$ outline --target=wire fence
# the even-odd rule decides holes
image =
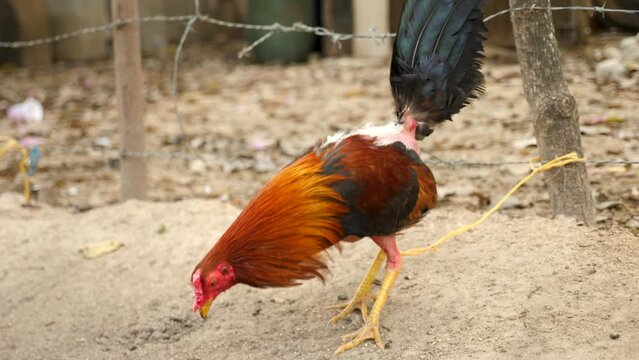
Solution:
[[[188,36],[197,22],[231,28],[250,30],[265,31],[264,35],[238,52],[238,58],[244,57],[256,47],[268,40],[274,33],[289,32],[300,32],[313,34],[322,37],[329,37],[338,47],[341,42],[356,39],[365,39],[383,42],[386,39],[395,37],[396,33],[384,32],[379,32],[374,28],[365,33],[339,33],[320,26],[310,26],[299,22],[289,25],[284,25],[277,23],[266,25],[232,22],[221,20],[200,12],[200,0],[194,0],[194,13],[189,15],[165,16],[152,16],[133,18],[116,19],[112,22],[103,25],[92,27],[44,38],[23,41],[5,42],[0,42],[0,48],[7,48],[16,49],[49,44],[99,32],[110,31],[118,27],[135,23],[170,22],[187,22],[176,49],[171,77],[171,96],[174,109],[175,119],[179,126],[182,138],[186,138],[186,132],[179,109],[179,96],[178,92],[179,66],[182,52]],[[639,10],[608,8],[604,6],[578,6],[522,7],[505,9],[484,18],[485,23],[495,18],[512,12],[527,11],[588,11],[603,16],[607,13],[639,14]],[[211,157],[201,153],[192,148],[188,142],[184,142],[189,152],[171,152],[159,151],[129,152],[122,150],[116,155],[121,158],[129,157],[169,159],[199,159],[205,161],[211,161]],[[528,165],[530,161],[481,161],[455,160],[444,160],[432,155],[427,155],[424,160],[427,164],[452,168],[469,167],[491,167],[509,165]],[[584,162],[595,165],[639,165],[639,160],[596,159]]]
[[[130,157],[152,159],[179,160],[194,160],[199,159],[209,164],[222,165],[219,155],[212,153],[207,153],[199,152],[195,154],[191,152],[177,151],[147,151],[143,152],[103,151],[102,155],[109,158],[123,158]],[[439,167],[444,167],[452,169],[467,168],[530,165],[530,160],[501,160],[487,161],[458,159],[450,160],[441,158],[430,152],[422,153],[422,159],[427,165]],[[585,159],[583,163],[594,166],[613,165],[633,166],[635,165],[639,166],[639,160],[607,159]],[[56,147],[46,149],[52,153],[69,153],[74,151],[72,149]],[[290,153],[284,155],[291,157]],[[543,165],[548,162],[540,162]]]

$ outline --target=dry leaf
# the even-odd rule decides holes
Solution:
[[[125,245],[117,240],[113,241],[109,241],[87,245],[80,250],[84,257],[88,259],[96,258],[107,254],[115,251]]]
[[[598,210],[603,210],[616,207],[622,204],[623,203],[619,200],[611,200],[607,201],[597,202],[594,207]]]

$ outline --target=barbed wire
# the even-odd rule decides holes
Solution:
[[[529,165],[530,161],[477,161],[455,160],[444,160],[437,158],[433,158],[429,159],[425,159],[424,162],[431,165],[442,165],[450,168],[473,167],[497,167],[502,166],[525,165]],[[598,159],[591,160],[587,159],[581,162],[595,166],[606,165],[639,165],[639,160],[624,160],[608,159],[596,160]],[[541,162],[541,164],[545,164],[547,162]]]
[[[170,160],[174,159],[187,160],[201,160],[208,164],[219,165],[223,157],[212,153],[198,153],[198,155],[189,152],[171,151],[153,151],[135,152],[127,151],[103,150],[103,154],[113,158],[124,158],[128,157],[152,159],[163,159]],[[424,163],[434,166],[441,166],[453,169],[460,168],[509,166],[530,165],[530,160],[495,160],[491,161],[465,160],[460,159],[452,160],[443,159],[431,153],[427,153],[422,156]],[[634,160],[612,159],[585,159],[584,163],[595,166],[608,165],[639,165],[639,159]],[[74,149],[62,147],[50,146],[45,146],[44,150],[50,153],[63,153],[67,154],[76,152]],[[283,152],[286,157],[294,158],[294,156]],[[539,162],[543,165],[546,162]]]
[[[560,11],[564,10],[579,11],[592,11],[593,15],[597,13],[604,17],[605,17],[605,13],[618,13],[635,14],[639,14],[639,10],[625,9],[607,8],[605,3],[601,6],[558,6],[542,7],[538,7],[534,5],[529,7],[521,7],[506,9],[493,14],[484,18],[484,22],[488,22],[494,18],[508,13],[519,11],[541,10],[552,11]]]
[[[196,22],[206,23],[224,27],[250,30],[265,31],[266,33],[255,41],[242,49],[238,54],[240,58],[245,56],[257,46],[263,43],[277,32],[302,32],[309,33],[322,37],[330,37],[333,43],[339,45],[341,41],[360,39],[376,40],[382,42],[386,39],[395,37],[396,33],[386,32],[379,32],[374,28],[365,33],[339,33],[320,26],[311,26],[298,22],[288,25],[276,23],[268,25],[253,24],[225,21],[200,13],[200,0],[194,0],[194,13],[189,15],[165,16],[163,15],[116,19],[110,23],[94,27],[86,28],[50,37],[24,41],[4,42],[0,41],[0,48],[9,48],[16,49],[42,45],[62,41],[76,37],[111,30],[117,27],[135,23],[168,22],[187,22],[176,49],[171,77],[171,94],[174,107],[175,118],[182,135],[186,134],[179,110],[178,85],[179,65],[183,48],[187,38]],[[495,18],[512,12],[523,11],[561,11],[565,10],[580,11],[591,11],[595,14],[616,13],[639,14],[639,10],[607,8],[605,4],[601,6],[557,6],[543,7],[531,6],[505,9],[484,18],[485,23]],[[487,161],[443,160],[433,156],[424,162],[435,166],[440,165],[453,168],[466,167],[488,167],[510,165],[528,165],[529,161]],[[122,150],[116,155],[121,158],[132,157],[178,159],[199,159],[204,161],[203,157],[186,142],[189,153],[183,152],[163,152],[159,151],[129,152]],[[639,160],[585,160],[586,163],[596,165],[639,165]]]
[[[395,37],[396,33],[386,32],[378,33],[374,27],[368,33],[339,33],[320,26],[311,26],[298,22],[288,25],[284,25],[277,23],[266,25],[232,22],[218,19],[205,14],[201,14],[199,10],[199,0],[196,0],[196,13],[189,15],[163,16],[148,16],[136,18],[127,18],[117,19],[110,23],[98,26],[86,28],[66,33],[39,39],[8,42],[0,42],[0,48],[10,48],[14,49],[48,44],[98,32],[109,31],[116,27],[134,23],[165,22],[192,22],[198,21],[224,27],[233,28],[264,31],[268,33],[285,32],[306,32],[322,37],[330,37],[334,43],[341,41],[356,39],[369,39],[382,40]],[[484,22],[488,22],[497,17],[508,13],[522,11],[561,11],[565,10],[580,11],[591,11],[595,14],[616,13],[639,14],[639,10],[627,9],[607,8],[605,4],[601,6],[557,6],[543,7],[531,6],[505,9],[484,18]],[[239,54],[245,54],[265,39],[257,39],[258,44],[254,43],[241,50]]]
[[[7,42],[0,42],[0,48],[11,48],[15,49],[35,46],[53,43],[81,36],[100,32],[109,31],[119,26],[135,23],[162,22],[177,22],[188,21],[193,15],[165,16],[160,15],[158,16],[152,16],[136,18],[129,18],[117,19],[110,23],[94,27],[91,27],[78,30],[49,37],[31,40]]]

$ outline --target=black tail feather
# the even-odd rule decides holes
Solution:
[[[450,120],[452,115],[458,112],[473,99],[477,98],[483,90],[484,77],[480,70],[485,29],[481,8],[486,0],[407,0],[403,8],[394,47],[390,79],[398,117],[409,115],[416,119],[419,123],[417,134],[418,140],[430,134],[434,126],[446,120]]]

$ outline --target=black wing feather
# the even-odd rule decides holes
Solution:
[[[416,136],[419,140],[432,132],[431,128],[450,118],[473,99],[477,98],[483,90],[484,77],[480,70],[484,37],[482,33],[486,31],[481,10],[485,0],[407,0],[404,5],[394,47],[390,78],[398,119],[408,114],[420,122]]]

